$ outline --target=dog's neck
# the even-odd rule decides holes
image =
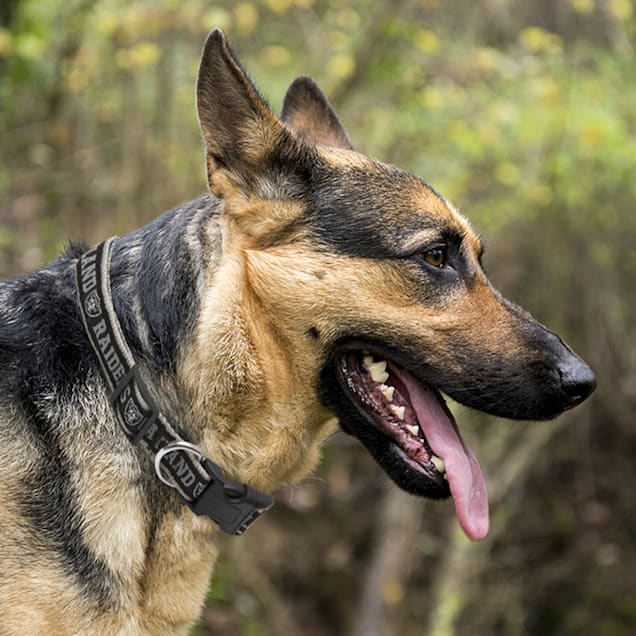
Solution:
[[[166,213],[147,225],[115,241],[110,270],[114,306],[129,344],[134,354],[156,374],[174,374],[181,347],[194,327],[200,306],[200,295],[206,272],[220,254],[220,234],[217,230],[220,203],[209,196],[204,196],[177,209]]]
[[[298,377],[281,350],[286,346],[279,331],[259,306],[260,300],[249,280],[243,252],[230,246],[224,253],[221,218],[222,202],[206,195],[115,241],[110,272],[114,306],[127,341],[161,409],[173,420],[181,435],[199,445],[228,475],[265,491],[298,478],[310,471],[318,460],[318,447],[332,428],[328,411],[318,403],[314,378]],[[280,443],[286,436],[290,444]]]

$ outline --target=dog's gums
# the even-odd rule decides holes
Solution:
[[[453,417],[439,392],[432,387],[420,381],[405,369],[391,361],[376,358],[367,351],[349,351],[340,358],[340,377],[347,394],[377,432],[391,440],[387,446],[391,461],[400,461],[417,473],[428,496],[445,497],[452,495],[459,521],[469,538],[477,540],[487,535],[489,525],[487,491],[485,481],[475,457],[462,440]]]
[[[395,365],[384,360],[374,361],[373,356],[367,353],[349,352],[343,360],[346,369],[344,375],[350,390],[354,393],[365,410],[381,428],[404,452],[420,472],[425,472],[426,476],[442,488],[448,489],[441,481],[441,475],[433,462],[434,453],[430,448],[408,399],[408,393],[395,372]]]

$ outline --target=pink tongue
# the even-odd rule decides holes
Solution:
[[[489,509],[486,483],[476,458],[470,449],[466,447],[460,435],[452,415],[440,402],[433,392],[420,383],[410,374],[403,371],[399,374],[407,389],[412,405],[420,425],[431,448],[435,454],[443,459],[446,467],[446,472],[458,519],[466,535],[472,540],[479,540],[485,538],[489,529]]]

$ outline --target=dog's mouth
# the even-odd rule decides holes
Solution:
[[[335,375],[347,398],[354,407],[354,412],[349,407],[341,418],[342,428],[361,440],[378,462],[399,486],[411,493],[436,498],[452,496],[459,522],[469,538],[477,540],[486,536],[489,525],[488,499],[485,481],[476,458],[461,437],[454,418],[439,391],[398,364],[370,351],[348,349],[335,357]]]

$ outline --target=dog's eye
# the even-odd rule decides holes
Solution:
[[[447,251],[445,247],[435,247],[423,253],[422,257],[425,262],[430,265],[437,268],[443,268],[447,263]]]

